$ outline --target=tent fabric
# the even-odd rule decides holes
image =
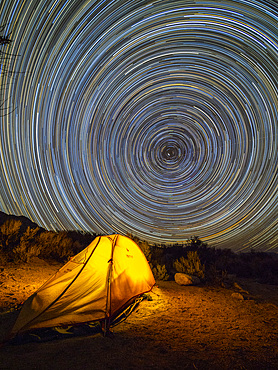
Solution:
[[[22,308],[11,332],[12,336],[22,332],[37,328],[44,328],[57,326],[70,325],[98,320],[104,320],[108,324],[136,297],[151,290],[155,283],[154,278],[146,258],[137,244],[127,237],[117,234],[98,237],[86,248],[74,257],[67,263],[36,292],[27,299]]]

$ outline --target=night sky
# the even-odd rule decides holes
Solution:
[[[147,241],[172,243],[184,241],[192,236],[198,236],[212,246],[242,250],[278,251],[277,191],[278,187],[278,1],[236,0],[231,1],[117,0],[3,0],[0,6],[0,25],[5,25],[5,36],[9,33],[13,43],[1,50],[18,56],[9,59],[4,67],[17,72],[13,76],[2,73],[0,77],[2,100],[6,114],[0,118],[0,210],[6,213],[26,216],[43,227],[53,230],[81,230],[105,234],[130,232]]]

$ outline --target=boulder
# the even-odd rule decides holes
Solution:
[[[232,293],[232,297],[239,300],[244,300],[244,296],[240,293]]]
[[[176,273],[174,277],[176,283],[180,285],[197,285],[201,282],[199,278],[195,276],[188,275],[184,273]]]

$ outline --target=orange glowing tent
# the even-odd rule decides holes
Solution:
[[[152,272],[144,255],[136,243],[127,237],[120,235],[98,236],[89,246],[74,257],[67,263],[36,292],[27,299],[22,308],[11,332],[12,336],[34,329],[77,324],[95,321],[102,321],[108,329],[110,324],[136,297],[151,290],[155,282]]]

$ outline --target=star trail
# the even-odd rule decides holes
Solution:
[[[0,117],[0,209],[6,213],[26,216],[45,228],[55,230],[79,230],[101,233],[131,233],[151,242],[176,243],[196,235],[213,246],[243,250],[278,251],[278,223],[277,219],[278,161],[278,6],[276,1],[250,0],[215,1],[189,0],[176,1],[114,0],[32,0],[24,1],[11,0],[0,2],[0,24],[5,26],[5,33],[11,35],[12,43],[1,48],[15,57],[2,61],[2,68],[15,71],[12,80],[10,74],[0,73],[1,98],[9,114]]]

